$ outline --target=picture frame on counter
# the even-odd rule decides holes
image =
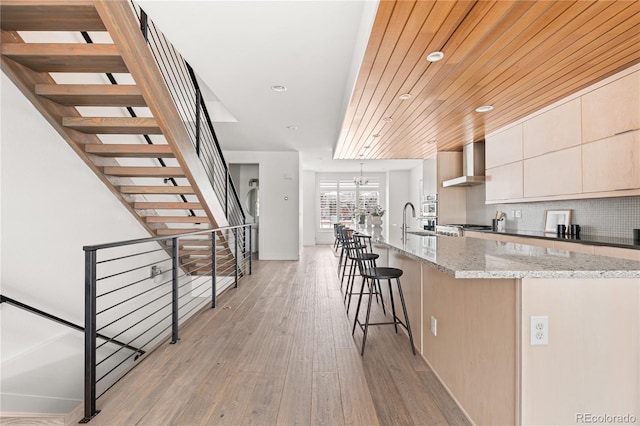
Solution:
[[[572,211],[570,208],[565,210],[545,210],[545,223],[544,232],[556,234],[557,233],[558,225],[565,225],[568,230],[571,223],[571,217]]]

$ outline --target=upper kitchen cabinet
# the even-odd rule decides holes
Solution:
[[[581,116],[580,99],[577,98],[551,109],[531,118],[523,123],[523,153],[525,159],[576,146],[581,144]]]
[[[486,184],[486,201],[502,201],[512,199],[522,199],[523,193],[523,125],[519,124],[507,129],[487,136],[485,142]]]
[[[583,192],[617,191],[640,188],[640,131],[633,131],[620,134],[593,142],[586,143],[582,146],[583,154]]]
[[[487,169],[519,161],[523,159],[523,125],[519,124],[492,135],[487,135],[485,142],[485,163]]]
[[[582,124],[583,130],[582,141],[586,143],[606,138],[632,130],[640,129],[640,72],[634,72],[605,85],[582,96]]]

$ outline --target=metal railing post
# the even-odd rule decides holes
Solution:
[[[229,218],[228,217],[229,197],[229,195],[228,197],[229,189],[229,172],[228,168],[225,168],[225,217]]]
[[[253,274],[252,273],[252,226],[250,223],[248,228],[249,238],[249,275]]]
[[[140,28],[142,32],[144,38],[148,43],[148,18],[146,12],[142,9],[140,9]]]
[[[217,279],[217,268],[216,245],[216,236],[214,230],[211,235],[212,241],[212,260],[211,264],[212,270],[212,300],[211,307],[214,308],[216,307]]]
[[[198,157],[200,157],[200,144],[201,134],[200,125],[201,107],[202,97],[200,89],[196,87],[196,152]]]
[[[172,241],[172,338],[171,343],[174,344],[179,340],[178,333],[178,320],[179,322],[178,313],[178,281],[179,253],[178,238],[173,238]]]
[[[96,319],[96,250],[87,250],[85,253],[85,315],[84,364],[84,417],[82,421],[84,424],[100,412],[96,410],[96,336],[97,332]]]
[[[234,239],[235,269],[235,288],[237,288],[238,284],[238,228],[234,228]]]

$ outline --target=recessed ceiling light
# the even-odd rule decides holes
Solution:
[[[359,157],[364,157],[364,154],[359,154]]]
[[[299,128],[295,125],[289,125],[285,127],[288,129],[291,130],[296,130]]]
[[[392,117],[385,117],[381,119],[383,120],[381,121],[386,122],[391,122],[393,121]]]
[[[435,144],[437,141],[437,139],[433,138],[435,139],[431,139],[426,142],[429,144]]]
[[[444,53],[439,51],[436,51],[429,54],[426,59],[430,62],[435,62],[439,61],[444,58]]]
[[[380,136],[380,134],[373,134],[372,137],[375,138],[379,138]]]
[[[491,105],[483,105],[485,106],[481,106],[475,109],[475,111],[481,113],[485,112],[489,112],[489,111],[493,110],[493,106]]]
[[[365,150],[366,149],[368,149],[372,146],[370,145],[364,145]]]
[[[399,99],[402,100],[407,100],[411,98],[412,96],[411,94],[407,93],[399,95]]]
[[[286,86],[282,85],[272,85],[270,89],[276,92],[284,92],[287,90]]]

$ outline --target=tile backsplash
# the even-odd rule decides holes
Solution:
[[[572,209],[572,224],[580,224],[583,235],[624,238],[632,238],[632,229],[640,227],[640,196],[627,197],[539,202],[510,204],[500,204],[488,206],[493,212],[497,210],[506,212],[508,217],[506,226],[507,230],[514,230],[540,231],[544,230],[545,210]],[[511,212],[515,210],[519,210],[523,213],[521,218],[513,218]]]

